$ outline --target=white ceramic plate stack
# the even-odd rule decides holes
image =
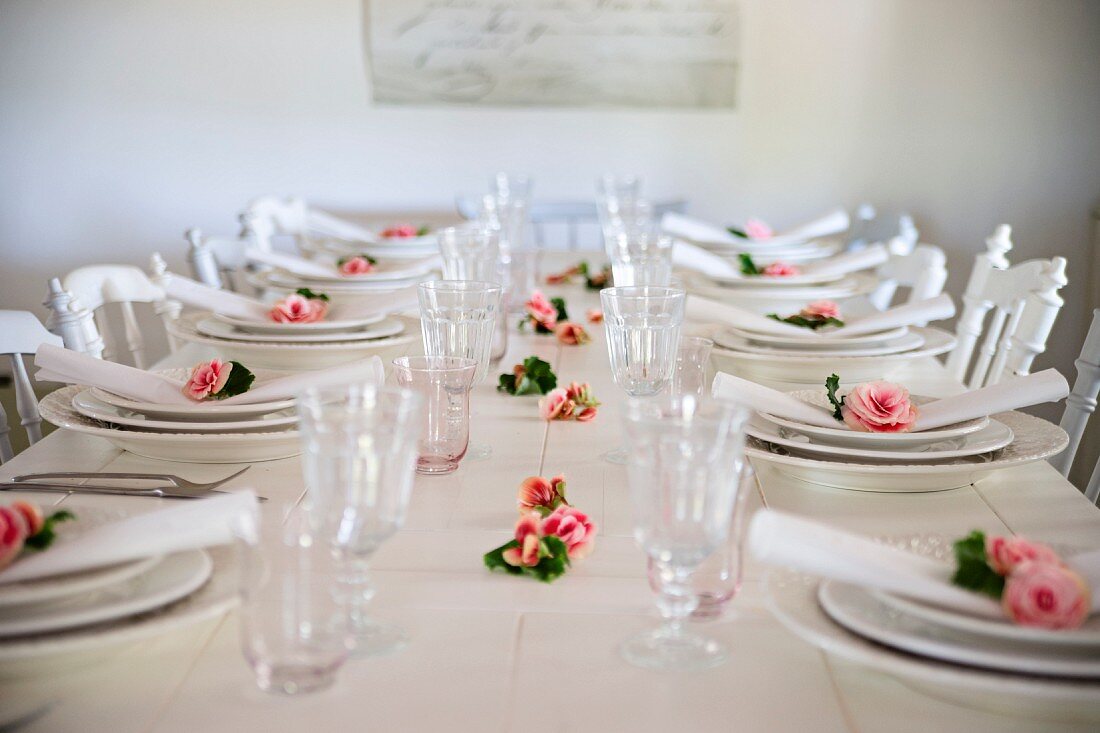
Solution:
[[[140,402],[128,399],[99,388],[68,386],[48,395],[40,403],[42,418],[60,427],[103,437],[122,449],[150,458],[183,462],[232,463],[272,460],[297,455],[299,451],[297,417],[292,398],[245,405],[226,405],[215,402],[203,402],[182,406]],[[177,379],[186,379],[187,369],[169,369],[162,373]],[[279,375],[254,370],[259,383]]]
[[[332,276],[310,275],[300,275],[278,268],[259,271],[249,276],[250,282],[259,288],[289,291],[306,288],[332,296],[350,296],[356,294],[398,290],[415,284],[426,278],[437,267],[438,257],[421,257],[414,260],[379,260],[372,272],[361,275],[346,276],[338,274],[334,265]]]
[[[401,238],[397,237],[383,238],[379,235],[375,242],[349,242],[332,239],[312,242],[314,250],[334,256],[338,258],[354,254],[364,253],[380,259],[403,260],[426,258],[438,254],[438,243],[437,236],[433,231],[427,234],[414,237]]]
[[[872,273],[866,272],[853,273],[835,278],[821,278],[813,275],[796,278],[768,278],[760,277],[732,280],[727,283],[718,283],[712,278],[699,272],[685,271],[679,275],[684,286],[688,291],[716,301],[728,303],[759,313],[794,313],[813,300],[831,300],[845,305],[845,313],[858,314],[848,306],[848,301],[871,293],[877,286],[879,281]]]
[[[841,242],[834,237],[830,237],[806,240],[802,239],[791,239],[778,236],[770,240],[755,241],[747,239],[736,244],[720,244],[698,241],[692,241],[696,245],[710,250],[736,262],[740,254],[749,254],[757,265],[764,265],[779,261],[795,264],[822,259],[836,255],[841,249]]]
[[[320,369],[376,355],[388,366],[393,357],[416,353],[421,348],[419,319],[402,316],[392,316],[302,324],[285,324],[243,321],[207,312],[182,315],[169,326],[169,332],[179,340],[214,347],[223,358],[238,360],[250,367],[298,371]]]
[[[904,492],[945,490],[966,485],[995,470],[1046,458],[1062,450],[1068,441],[1064,430],[1045,421],[1016,411],[975,419],[927,431],[900,433],[864,433],[843,428],[823,428],[764,413],[754,415],[748,426],[750,455],[773,464],[782,472],[808,482],[840,488],[882,492]],[[828,406],[826,395],[820,390],[798,390],[789,394],[812,404]],[[918,405],[929,398],[913,397]]]

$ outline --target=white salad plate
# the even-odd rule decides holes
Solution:
[[[372,293],[396,291],[417,283],[424,278],[426,274],[398,279],[377,279],[345,278],[339,281],[326,282],[322,285],[315,280],[311,280],[278,270],[265,270],[248,274],[247,281],[262,290],[272,289],[288,291],[295,291],[304,287],[324,291],[328,296],[357,294],[367,292]]]
[[[755,415],[747,427],[748,434],[771,444],[790,448],[800,454],[811,454],[842,459],[868,459],[874,461],[930,462],[985,454],[1003,448],[1011,443],[1014,437],[1012,430],[996,420],[991,420],[984,429],[961,437],[933,443],[926,443],[908,447],[876,444],[861,448],[831,445],[813,441],[810,437],[780,428],[776,430],[775,425]]]
[[[1094,648],[1062,647],[1040,647],[993,639],[947,628],[910,615],[885,604],[869,590],[856,585],[827,580],[818,587],[818,600],[825,612],[838,624],[863,637],[903,651],[954,663],[1012,672],[1026,670],[1029,674],[1096,679],[1100,683],[1100,657]]]
[[[214,312],[212,318],[234,327],[240,331],[256,334],[281,335],[309,335],[333,332],[348,332],[361,330],[366,327],[384,320],[386,315],[382,313],[360,318],[327,320],[311,323],[280,323],[272,321],[260,321],[237,318]]]
[[[341,275],[333,264],[333,275],[301,275],[276,268],[275,272],[290,276],[304,281],[328,284],[339,284],[402,280],[416,277],[428,273],[435,265],[435,259],[428,257],[421,260],[412,262],[387,262],[383,260],[378,261],[371,272],[358,275]]]
[[[379,259],[403,260],[422,259],[439,253],[437,236],[433,233],[413,238],[399,239],[395,238],[383,239],[370,243],[350,243],[338,240],[327,240],[313,243],[319,251],[332,255],[338,258],[355,254],[364,253]]]
[[[847,314],[852,307],[851,300],[872,293],[879,285],[878,279],[866,273],[857,273],[832,284],[814,287],[771,288],[729,287],[716,285],[700,273],[685,270],[680,276],[684,286],[690,292],[720,302],[729,303],[761,314],[776,313],[787,314],[797,312],[809,302],[822,299],[832,300],[841,304],[842,311]]]
[[[102,422],[158,432],[175,432],[179,433],[198,432],[259,432],[275,430],[296,424],[298,417],[296,411],[292,407],[246,419],[231,421],[160,420],[151,418],[143,414],[121,408],[104,402],[93,395],[93,390],[89,389],[78,393],[72,399],[72,407],[81,414]]]
[[[806,349],[764,346],[756,345],[750,340],[726,331],[715,334],[713,338],[716,345],[722,348],[747,354],[754,354],[770,356],[788,356],[797,357],[803,355],[818,357],[865,357],[897,354],[922,348],[926,344],[923,335],[917,332],[907,333],[879,345],[837,343],[831,347]]]
[[[843,273],[836,274],[815,275],[810,272],[797,275],[783,276],[755,275],[748,275],[740,274],[727,276],[723,275],[709,275],[710,279],[717,283],[730,287],[786,287],[817,286],[835,283],[847,276]]]
[[[101,422],[81,414],[72,408],[72,398],[86,387],[69,385],[46,396],[39,404],[41,417],[59,427],[104,438],[119,448],[147,458],[188,463],[246,463],[280,459],[298,455],[300,451],[298,430],[294,429],[275,430],[270,432],[174,433],[133,430],[121,426],[107,427]]]
[[[403,332],[405,328],[403,323],[395,319],[387,319],[353,331],[346,331],[302,334],[283,334],[249,333],[243,332],[236,327],[215,318],[206,318],[196,322],[195,327],[198,332],[212,338],[259,343],[281,343],[285,344],[312,343],[337,343],[375,340],[395,336]]]
[[[842,336],[842,329],[816,333],[808,331],[804,337],[769,334],[730,326],[725,329],[728,333],[758,345],[806,351],[822,349],[830,350],[854,346],[874,346],[886,344],[909,333],[909,327],[905,326],[878,332],[848,337]]]
[[[1014,411],[995,414],[990,417],[1009,428],[1014,435],[1013,441],[995,454],[983,456],[965,456],[933,462],[871,462],[865,459],[844,460],[839,457],[818,455],[808,456],[783,446],[775,446],[765,440],[750,436],[746,442],[746,454],[755,460],[773,465],[779,472],[810,484],[861,491],[893,493],[904,493],[948,490],[971,484],[995,472],[1045,459],[1064,450],[1068,442],[1068,435],[1058,426],[1036,417]]]
[[[817,443],[856,448],[867,448],[872,446],[891,447],[901,449],[956,439],[984,429],[990,422],[988,417],[976,418],[940,428],[925,431],[890,433],[863,432],[849,429],[838,421],[836,428],[827,428],[800,422],[767,413],[761,413],[764,418],[778,426],[807,436]],[[793,390],[787,393],[809,404],[832,410],[826,392],[818,390]],[[921,396],[911,396],[912,401],[919,406],[935,399]]]
[[[192,550],[168,555],[143,572],[126,580],[68,600],[62,604],[50,601],[0,609],[0,637],[21,636],[51,632],[114,620],[142,613],[171,603],[195,591],[209,579],[213,566],[210,558],[203,550]]]

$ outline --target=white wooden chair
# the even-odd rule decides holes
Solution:
[[[902,287],[910,288],[906,302],[915,302],[941,295],[947,279],[946,256],[942,249],[933,245],[917,243],[917,231],[908,217],[902,217],[908,224],[903,221],[900,228],[903,232],[889,241],[887,246],[891,253],[889,260],[876,270],[880,283],[868,298],[875,307],[881,310],[891,307],[898,289]]]
[[[1068,283],[1065,273],[1066,260],[1060,257],[1032,260],[1009,267],[1005,254],[1012,248],[1010,227],[1002,224],[987,241],[987,252],[978,255],[963,297],[963,310],[956,328],[957,345],[947,358],[946,366],[952,376],[973,388],[997,383],[1006,372],[1013,375],[1027,375],[1034,358],[1045,350],[1046,342],[1058,313],[1064,302],[1057,292]],[[985,337],[975,357],[975,347],[984,330]],[[990,322],[983,328],[987,314]]]
[[[1069,435],[1070,441],[1065,451],[1049,461],[1067,478],[1072,469],[1088,420],[1097,407],[1097,398],[1100,393],[1100,308],[1093,312],[1092,323],[1084,342],[1080,356],[1075,362],[1078,375],[1071,393],[1067,399],[1060,425]],[[1096,504],[1100,499],[1100,456],[1086,486],[1084,493],[1088,499]]]
[[[50,333],[34,315],[26,311],[0,310],[0,355],[8,355],[13,377],[17,413],[31,445],[41,439],[41,418],[37,406],[37,400],[23,360],[23,355],[33,355],[41,344],[47,343],[63,347],[63,341],[60,337]],[[10,437],[10,428],[5,410],[0,404],[0,463],[6,462],[14,456]]]
[[[253,200],[240,216],[243,231],[242,236],[251,238],[255,245],[268,250],[272,249],[272,239],[279,235],[285,235],[293,238],[299,250],[305,253],[317,252],[316,240],[335,240],[343,242],[376,242],[376,237],[370,230],[307,205],[303,199],[297,198],[280,199],[271,195]]]
[[[244,251],[250,242],[248,238],[236,237],[213,237],[205,235],[198,229],[190,229],[185,232],[185,238],[189,241],[188,262],[194,279],[209,286],[237,291],[245,289],[237,277],[238,271],[249,269],[249,263]]]
[[[99,355],[106,359],[117,361],[118,348],[106,338],[110,331],[104,307],[110,304],[117,304],[121,310],[125,347],[134,365],[145,369],[145,342],[133,307],[133,303],[149,303],[165,325],[176,319],[181,311],[181,304],[167,299],[164,290],[155,284],[137,267],[126,265],[92,265],[72,271],[61,280],[62,288],[72,294],[86,308],[93,312],[98,330],[105,338]],[[173,350],[175,346],[169,336],[169,348]]]
[[[53,278],[49,281],[47,298],[43,303],[50,311],[46,324],[46,330],[62,338],[65,348],[101,358],[105,345],[96,325],[92,311],[84,307],[72,293],[64,289],[59,278]]]

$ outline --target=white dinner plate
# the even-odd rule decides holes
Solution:
[[[768,413],[761,413],[767,420],[779,426],[811,437],[815,442],[855,448],[865,448],[873,445],[883,447],[890,446],[902,448],[951,440],[982,430],[989,424],[989,417],[976,418],[932,430],[912,432],[888,433],[864,432],[848,429],[839,423],[836,428],[821,427],[781,417]],[[822,390],[793,390],[788,394],[812,405],[831,409],[826,393]],[[935,399],[922,396],[910,397],[919,406]]]
[[[718,301],[740,306],[762,314],[773,313],[795,313],[811,301],[825,299],[839,302],[844,311],[848,300],[871,293],[878,287],[879,279],[867,273],[857,273],[832,284],[784,289],[742,287],[734,288],[717,285],[700,273],[685,270],[680,276],[684,286],[689,292]]]
[[[803,349],[784,347],[763,346],[755,344],[749,339],[737,335],[727,330],[716,334],[713,338],[717,346],[729,350],[747,354],[796,358],[800,356],[827,357],[867,357],[897,354],[921,349],[925,344],[925,338],[921,333],[915,332],[907,333],[878,345],[868,344],[847,344],[842,342],[830,345],[826,344],[824,348]]]
[[[710,279],[719,284],[730,287],[763,287],[788,288],[806,286],[817,286],[835,283],[846,277],[846,273],[836,274],[815,275],[810,273],[796,275],[782,276],[756,275],[748,275],[740,274],[728,276],[722,275],[709,275]]]
[[[195,327],[198,332],[213,338],[258,343],[304,344],[311,343],[335,343],[367,341],[391,337],[402,333],[405,328],[403,322],[390,318],[353,331],[347,331],[301,334],[265,334],[244,332],[229,324],[215,318],[206,318],[196,322]]]
[[[1094,648],[1082,649],[1074,646],[1042,647],[980,637],[950,629],[898,611],[882,602],[868,590],[856,585],[827,580],[819,586],[818,599],[823,609],[836,623],[866,638],[903,651],[954,663],[1011,672],[1026,670],[1030,674],[1093,679],[1100,682],[1100,657]]]
[[[863,448],[839,446],[816,442],[809,437],[783,428],[778,429],[770,422],[754,415],[747,428],[748,434],[772,444],[787,447],[802,455],[810,454],[845,459],[868,459],[874,461],[905,462],[932,462],[984,454],[1003,448],[1011,443],[1014,437],[1012,430],[996,420],[991,420],[986,428],[970,434],[940,442],[927,443],[910,446],[871,444]]]
[[[190,550],[169,555],[143,572],[129,579],[59,603],[52,601],[0,609],[0,638],[51,632],[114,620],[142,613],[171,603],[195,591],[207,581],[212,571],[211,558],[202,550]]]
[[[277,430],[297,423],[297,414],[293,407],[243,420],[202,422],[189,419],[184,421],[160,420],[106,403],[96,398],[92,389],[77,393],[73,398],[72,407],[81,414],[103,422],[157,432],[174,432],[178,433],[197,432],[216,433],[237,432],[259,432]]]
[[[386,279],[364,280],[356,278],[346,278],[338,282],[325,282],[322,286],[316,281],[276,270],[264,270],[248,274],[247,279],[249,283],[263,290],[272,289],[290,291],[292,292],[304,287],[316,290],[322,290],[331,296],[339,294],[346,295],[368,292],[373,293],[396,291],[414,285],[424,278],[426,274],[400,279]]]
[[[300,454],[299,434],[296,429],[275,430],[270,432],[198,433],[168,433],[133,430],[122,427],[106,427],[100,422],[79,413],[72,406],[72,399],[84,386],[68,386],[47,395],[39,404],[41,417],[59,427],[104,438],[121,449],[147,458],[188,463],[245,463],[281,459]]]
[[[340,284],[403,280],[420,276],[430,271],[435,264],[435,259],[429,257],[419,261],[411,262],[387,262],[383,260],[378,261],[371,272],[358,275],[343,275],[337,272],[334,264],[332,275],[302,275],[277,268],[275,272],[305,281],[328,284]]]
[[[828,350],[844,348],[850,345],[871,346],[882,345],[908,334],[910,328],[905,326],[878,332],[850,337],[843,337],[840,330],[830,332],[838,335],[825,338],[814,334],[807,329],[807,333],[804,337],[770,334],[730,326],[725,330],[731,334],[747,340],[757,345],[808,351],[822,349]]]
[[[332,332],[356,331],[385,319],[386,315],[382,313],[360,318],[327,320],[311,323],[280,323],[272,321],[258,321],[233,317],[214,312],[211,317],[247,333],[277,335],[307,335]]]

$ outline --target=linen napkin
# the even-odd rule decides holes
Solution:
[[[886,262],[890,258],[890,253],[885,245],[878,243],[869,246],[862,250],[841,254],[837,256],[803,265],[800,269],[803,276],[816,276],[825,277],[838,276],[876,267]]]
[[[955,306],[950,296],[945,293],[936,297],[902,305],[856,319],[846,320],[844,326],[836,328],[824,328],[814,333],[822,338],[842,338],[878,332],[902,326],[907,326],[950,318],[955,315]]]
[[[710,277],[739,278],[743,277],[740,269],[729,260],[682,240],[678,239],[673,242],[672,261],[674,266],[700,272]]]
[[[918,431],[936,428],[975,418],[1028,406],[1061,400],[1068,396],[1070,390],[1067,380],[1056,369],[1050,368],[1030,375],[1013,377],[993,385],[956,395],[920,406],[918,418],[914,427]]]
[[[370,230],[320,210],[314,209],[309,209],[307,215],[310,228],[320,234],[349,242],[377,243],[378,237]]]
[[[889,592],[941,607],[984,617],[1003,619],[1003,613],[997,601],[951,584],[954,565],[919,555],[851,533],[772,509],[760,509],[754,516],[748,529],[748,545],[754,557],[763,563],[788,567],[801,572]],[[1100,611],[1100,551],[1093,551],[1067,558],[1067,563],[1088,581],[1093,595],[1093,613]]]
[[[46,551],[21,558],[0,573],[0,584],[23,581],[88,570],[127,561],[205,547],[227,544],[234,540],[233,524],[243,516],[257,512],[257,499],[251,489],[182,502],[172,506],[101,525],[66,540],[64,529],[58,541]],[[75,524],[79,525],[80,513],[77,508]]]
[[[808,329],[789,324],[730,305],[692,294],[688,295],[685,307],[685,318],[692,320],[729,325],[749,330],[777,335],[813,338],[813,332]]]
[[[132,367],[103,360],[84,354],[44,343],[36,353],[35,364],[39,369],[35,376],[37,380],[94,386],[133,400],[168,405],[193,406],[199,404],[182,393],[184,381]],[[384,380],[383,364],[378,356],[371,357],[317,371],[305,372],[275,379],[257,385],[246,392],[216,402],[217,405],[255,404],[291,398],[307,386],[318,385],[323,386],[355,381],[367,381],[380,385]]]
[[[766,247],[804,243],[809,240],[827,236],[844,231],[849,228],[849,216],[844,210],[839,208],[769,238],[757,240],[742,238],[729,233],[726,229],[695,218],[669,211],[662,216],[661,227],[666,233],[702,243],[729,246],[733,248],[766,252]]]
[[[312,261],[293,255],[273,251],[269,251],[250,246],[245,249],[245,257],[250,261],[269,265],[303,277],[317,277],[334,278],[338,277],[338,272],[334,266]]]
[[[845,425],[835,419],[830,411],[807,403],[797,398],[780,391],[727,373],[719,372],[715,376],[712,386],[712,397],[736,402],[754,410],[821,427],[845,429]]]

